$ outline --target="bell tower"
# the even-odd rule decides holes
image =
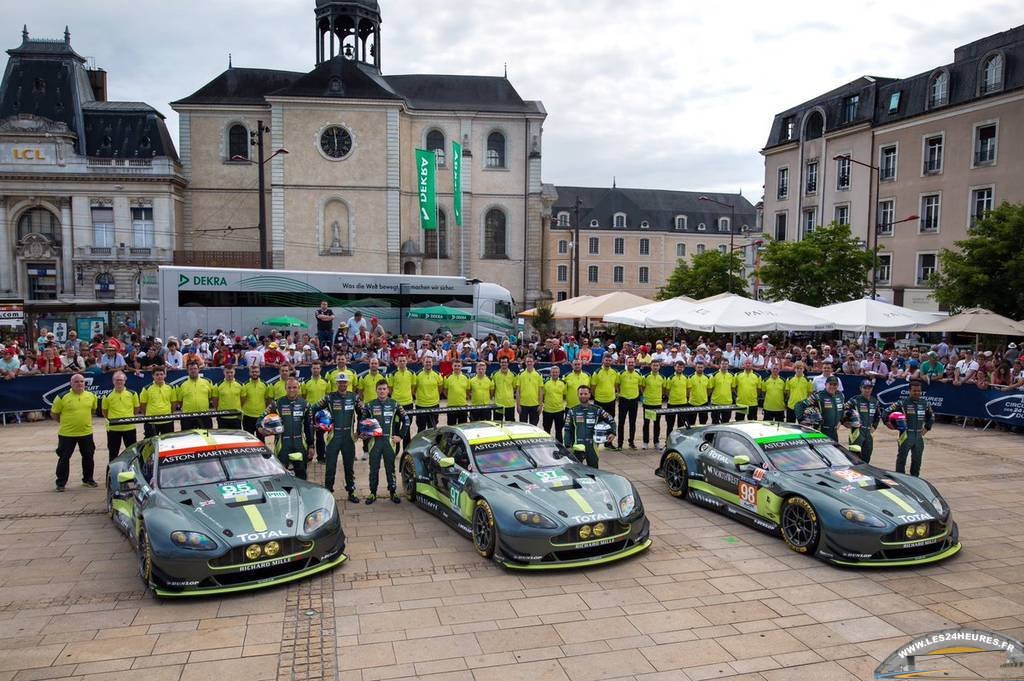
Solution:
[[[367,64],[380,70],[380,33],[381,15],[377,0],[316,0],[315,16],[316,20],[316,61],[318,65],[337,56]]]

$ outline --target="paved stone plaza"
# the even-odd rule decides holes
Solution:
[[[78,677],[97,680],[142,679],[153,681],[418,678],[441,681],[642,679],[648,681],[720,678],[775,681],[869,679],[879,661],[916,634],[953,625],[974,625],[1024,637],[1024,544],[1020,486],[1024,481],[1024,437],[941,425],[930,435],[923,471],[948,499],[960,526],[964,551],[948,563],[911,570],[840,570],[789,551],[782,542],[670,497],[654,474],[656,454],[607,452],[602,463],[632,478],[643,496],[656,541],[647,555],[593,570],[520,575],[504,571],[478,558],[470,543],[410,504],[342,505],[350,560],[334,573],[252,595],[161,603],[142,590],[132,549],[103,514],[104,490],[80,488],[73,460],[72,483],[65,494],[53,493],[55,426],[45,421],[0,429],[0,681]],[[893,464],[895,441],[886,431],[875,451],[880,466]],[[356,471],[365,479],[365,462]]]

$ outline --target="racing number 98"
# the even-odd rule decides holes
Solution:
[[[757,488],[754,486],[742,481],[738,483],[738,494],[741,504],[746,507],[756,508],[757,492]]]

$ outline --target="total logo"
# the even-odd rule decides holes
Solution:
[[[284,533],[280,531],[271,530],[269,531],[240,534],[236,535],[238,539],[244,542],[253,542],[284,537]]]

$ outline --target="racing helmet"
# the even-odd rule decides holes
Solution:
[[[821,413],[817,407],[808,407],[804,410],[799,424],[814,428],[819,426],[821,422]]]
[[[368,418],[360,421],[358,427],[358,436],[363,439],[369,439],[383,436],[383,430],[380,424],[376,419]]]
[[[887,427],[900,433],[906,432],[907,428],[906,417],[904,413],[896,411],[890,414],[887,419],[886,422]]]
[[[609,441],[613,429],[611,425],[606,423],[599,423],[595,425],[594,430],[593,441],[595,445],[602,445]]]
[[[314,421],[315,428],[319,431],[326,432],[333,432],[333,417],[329,409],[322,409],[315,414]]]
[[[281,419],[277,414],[271,413],[263,417],[258,425],[263,431],[277,435],[283,433],[284,429],[283,423]]]
[[[841,422],[845,426],[851,430],[855,430],[861,428],[861,419],[858,410],[853,408],[849,408],[844,411]]]

